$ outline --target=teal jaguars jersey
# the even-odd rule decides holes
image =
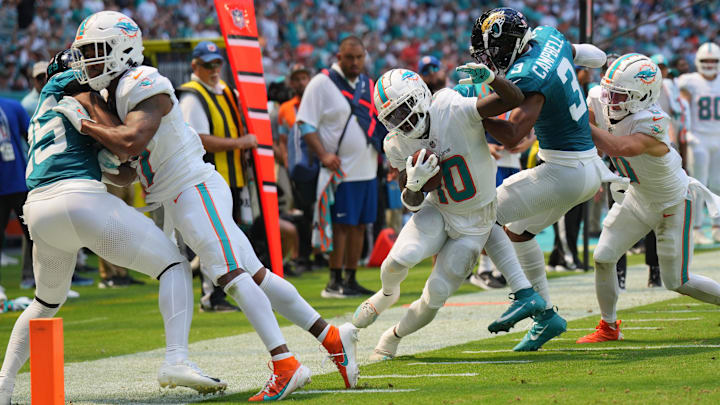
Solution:
[[[507,73],[506,78],[514,83],[525,93],[542,93],[545,99],[543,107],[534,127],[541,149],[564,151],[585,151],[594,148],[590,133],[588,109],[585,98],[576,76],[573,62],[572,45],[557,29],[546,26],[539,26],[533,32],[533,38],[530,42],[531,49],[516,60]]]
[[[60,180],[71,179],[86,179],[101,180],[101,173],[97,158],[97,152],[96,143],[91,137],[80,134],[63,115],[52,110],[65,95],[64,88],[74,82],[75,78],[72,69],[52,77],[41,91],[38,106],[32,118],[28,132],[29,143],[30,147],[26,172],[26,184],[29,190],[51,184]]]

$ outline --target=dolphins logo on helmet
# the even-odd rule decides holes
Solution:
[[[126,17],[121,17],[117,23],[114,26],[119,29],[127,36],[133,38],[139,33],[139,28],[133,21]]]
[[[651,84],[656,80],[657,74],[657,70],[653,65],[649,64],[645,64],[640,67],[640,71],[635,74],[634,77],[640,79],[643,83],[647,84]]]

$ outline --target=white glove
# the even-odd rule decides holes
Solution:
[[[64,115],[77,131],[81,133],[82,124],[82,120],[87,120],[94,123],[96,122],[91,119],[84,107],[74,98],[69,96],[64,96],[57,106],[53,107],[52,110]]]
[[[485,64],[470,62],[456,68],[457,72],[462,72],[470,75],[470,78],[465,78],[460,80],[458,84],[478,84],[489,83],[495,80],[495,75],[493,71],[488,68]]]
[[[114,154],[106,148],[102,148],[98,153],[97,157],[100,168],[103,173],[107,173],[113,175],[119,174],[119,167],[121,163],[120,159]]]
[[[416,192],[420,191],[427,181],[438,173],[440,169],[436,155],[431,155],[426,161],[425,158],[427,152],[426,149],[422,149],[417,158],[414,166],[413,163],[413,156],[409,156],[406,162],[406,171],[407,177],[406,188],[412,191]]]

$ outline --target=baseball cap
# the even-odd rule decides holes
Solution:
[[[288,77],[290,78],[297,73],[305,73],[309,75],[310,77],[311,73],[310,71],[305,65],[298,63],[296,63],[291,67],[290,72]]]
[[[205,62],[209,62],[215,60],[222,60],[223,56],[220,51],[220,50],[216,44],[210,41],[203,41],[198,43],[194,49],[193,48],[192,57],[193,59],[198,58]]]
[[[32,68],[32,77],[34,78],[41,74],[46,74],[49,63],[45,61],[41,61],[35,63]]]
[[[430,55],[425,56],[421,57],[418,66],[418,71],[421,75],[426,74],[431,72],[427,71],[430,67],[435,67],[437,71],[440,68],[441,64],[439,60],[434,56]]]
[[[656,54],[651,56],[651,61],[657,65],[668,65],[666,58],[661,54]]]

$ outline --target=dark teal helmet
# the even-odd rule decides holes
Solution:
[[[515,9],[509,8],[496,8],[486,12],[476,20],[472,30],[470,52],[474,59],[486,65],[496,73],[504,74],[513,64],[518,56],[532,37],[532,32],[524,15]]]

